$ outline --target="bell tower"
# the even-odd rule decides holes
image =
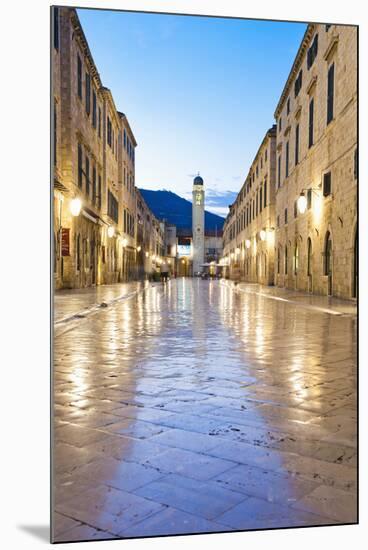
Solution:
[[[203,270],[202,266],[204,262],[204,248],[205,226],[204,203],[205,197],[203,180],[198,174],[193,181],[193,187],[192,194],[193,198],[192,205],[192,240],[193,270],[193,276],[197,273]]]

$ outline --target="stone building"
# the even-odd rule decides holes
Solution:
[[[224,248],[222,261],[225,266],[225,275],[231,278],[264,284],[273,284],[274,278],[274,246],[275,224],[275,161],[276,139],[276,127],[274,124],[267,132],[256,154],[244,183],[234,203],[230,206],[230,210],[225,222],[223,232],[223,238]]]
[[[74,9],[54,8],[53,13],[54,27],[53,38],[58,35],[58,49],[54,42],[53,61],[54,122],[56,129],[56,167],[54,171],[54,234],[55,282],[56,288],[86,286],[98,283],[102,277],[100,262],[104,227],[106,223],[102,217],[105,189],[103,169],[103,125],[102,114],[104,106],[104,99],[101,93],[102,84]]]
[[[125,114],[119,112],[121,123],[121,129],[120,150],[121,154],[119,166],[120,172],[119,178],[121,191],[120,200],[120,209],[122,217],[123,250],[122,265],[123,276],[122,280],[131,280],[137,278],[139,269],[138,264],[142,259],[142,247],[138,252],[137,237],[137,195],[138,191],[135,186],[135,150],[137,143],[132,130]]]
[[[275,111],[275,118],[277,122],[277,140],[276,223],[275,242],[276,264],[275,283],[279,286],[346,298],[356,297],[357,289],[357,175],[358,169],[357,146],[357,28],[353,26],[310,24],[306,31]]]
[[[162,222],[157,219],[147,205],[139,190],[136,187],[137,209],[137,214],[136,218],[137,222],[137,264],[138,278],[142,279],[150,277],[153,273],[159,270],[159,266],[162,259],[165,254],[165,229]]]
[[[52,88],[53,92],[52,118],[53,140],[53,179],[54,197],[53,220],[54,288],[76,288],[100,284],[109,284],[145,276],[150,271],[144,258],[147,251],[154,257],[163,254],[163,231],[158,221],[145,204],[144,211],[146,223],[144,239],[150,240],[146,247],[136,242],[142,237],[138,235],[137,220],[137,189],[135,185],[135,149],[137,144],[126,115],[117,110],[110,90],[103,85],[94,62],[76,12],[74,8],[53,8]]]

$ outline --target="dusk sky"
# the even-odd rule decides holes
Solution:
[[[306,28],[305,24],[121,12],[78,9],[78,13],[94,59],[104,85],[111,89],[117,108],[126,114],[138,143],[136,151],[136,186],[147,189],[167,189],[191,200],[192,179],[199,171],[204,180],[206,188],[206,209],[224,216],[239,190],[266,131],[274,122],[273,114],[301,40]]]

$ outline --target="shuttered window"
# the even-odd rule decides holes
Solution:
[[[294,85],[294,93],[295,97],[297,97],[301,89],[302,85],[302,70],[300,70],[300,71]]]
[[[312,43],[312,44],[308,50],[307,55],[307,66],[308,70],[310,69],[313,64],[318,52],[318,34],[316,34]]]
[[[102,200],[102,190],[101,179],[101,175],[99,175],[98,180],[98,198],[97,203],[99,208],[101,208]]]
[[[267,203],[267,180],[265,180],[264,185],[264,207],[266,207]]]
[[[299,162],[299,124],[296,125],[295,134],[295,164],[296,166]]]
[[[313,145],[314,131],[314,100],[313,97],[310,101],[309,108],[309,148]]]
[[[325,197],[331,194],[331,172],[327,172],[329,173],[325,173],[323,177],[323,194]]]
[[[81,100],[82,98],[82,62],[80,57],[78,54],[77,59],[77,86],[78,96]]]
[[[307,208],[310,209],[312,205],[312,190],[310,187],[307,192]]]
[[[80,143],[78,145],[78,185],[81,189],[83,185],[83,178],[82,180],[83,174],[82,147]]]
[[[92,200],[93,204],[96,204],[96,200],[97,190],[96,186],[97,182],[96,181],[96,168],[94,165],[92,175]]]
[[[334,112],[334,64],[332,64],[329,69],[328,72],[327,95],[327,124],[328,124],[333,120]]]
[[[85,87],[86,103],[85,108],[86,106],[86,112],[88,116],[90,113],[90,104],[91,86],[90,75],[86,71],[85,76]]]
[[[110,191],[108,191],[108,214],[117,224],[118,222],[118,201]]]
[[[95,129],[97,126],[97,100],[95,91],[93,89],[92,98],[92,124]]]
[[[86,193],[89,197],[90,192],[90,188],[89,169],[89,160],[88,156],[86,156],[85,161],[85,169],[86,187]]]

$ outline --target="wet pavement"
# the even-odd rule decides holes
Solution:
[[[54,355],[54,541],[68,541],[312,525],[356,522],[356,319],[354,305],[287,295],[252,285],[236,285],[223,281],[179,279],[167,283],[116,289],[106,307],[94,308],[100,303],[85,290],[69,312],[66,299],[55,300],[55,319],[63,322],[64,330],[55,330]],[[74,316],[88,307],[94,312],[80,318]]]

